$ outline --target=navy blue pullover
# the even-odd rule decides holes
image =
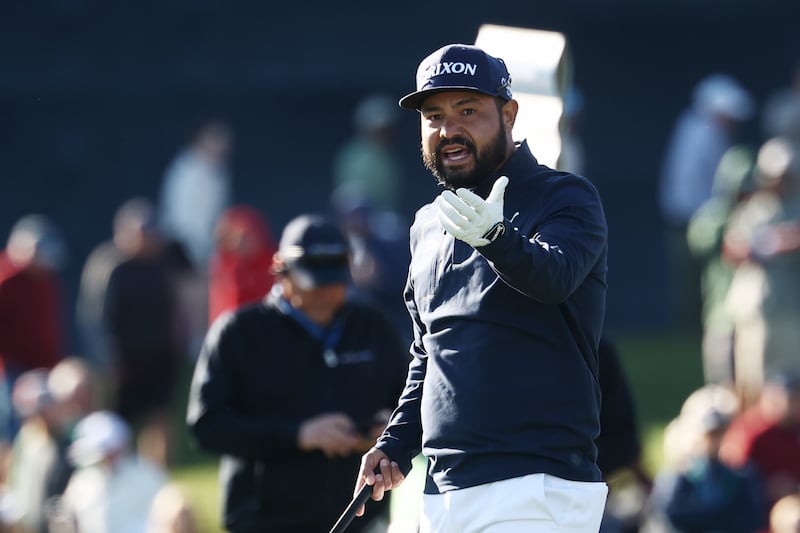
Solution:
[[[409,357],[393,324],[376,308],[351,300],[342,308],[324,338],[317,338],[282,302],[275,289],[263,301],[243,307],[216,320],[207,334],[194,374],[187,413],[187,423],[201,449],[221,454],[220,478],[224,526],[231,531],[327,531],[350,500],[361,457],[359,453],[330,459],[320,451],[300,451],[297,440],[301,423],[322,413],[344,412],[366,431],[378,410],[394,408],[403,385]],[[355,532],[369,524],[365,520],[352,525]],[[315,495],[309,498],[308,484],[315,486]]]
[[[504,195],[505,232],[491,244],[475,249],[445,233],[438,220],[436,207],[431,203],[418,210],[410,232],[412,258],[404,296],[413,322],[412,360],[404,392],[378,447],[407,470],[420,449],[429,460],[425,493],[437,493],[535,473],[545,473],[576,481],[601,481],[594,440],[598,436],[600,397],[597,349],[604,318],[607,262],[607,224],[597,189],[587,179],[540,165],[523,142],[500,170],[474,190],[484,199],[497,177],[505,174],[510,180]]]

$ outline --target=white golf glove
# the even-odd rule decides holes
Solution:
[[[455,193],[449,190],[442,192],[435,202],[439,210],[438,217],[443,228],[454,237],[474,247],[479,247],[490,243],[504,231],[503,217],[504,192],[509,180],[505,175],[496,180],[486,200],[467,189],[463,188],[457,189]]]

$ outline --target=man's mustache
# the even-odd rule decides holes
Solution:
[[[473,152],[476,152],[475,146],[468,139],[461,137],[455,137],[451,139],[445,139],[441,141],[438,145],[436,149],[436,154],[441,157],[441,152],[445,146],[460,145],[468,149]]]

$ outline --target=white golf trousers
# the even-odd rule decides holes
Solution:
[[[608,489],[604,482],[579,482],[562,479],[548,474],[533,474],[525,476],[447,492],[436,495],[423,495],[419,533],[596,533],[599,529],[605,506]]]

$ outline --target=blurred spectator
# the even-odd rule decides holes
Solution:
[[[634,398],[615,343],[607,337],[601,337],[599,345],[599,379],[602,398],[600,413],[601,432],[596,441],[598,452],[598,464],[605,480],[609,485],[609,494],[601,528],[601,533],[624,532],[634,532],[638,530],[641,507],[651,488],[652,481],[643,468],[641,437]]]
[[[773,506],[770,512],[770,533],[800,533],[800,493],[795,492],[791,494],[784,496]]]
[[[125,257],[115,241],[119,239],[126,239],[125,234],[131,231],[127,226],[127,219],[124,226],[119,216],[114,225],[114,238],[100,244],[93,249],[83,265],[76,305],[76,321],[81,344],[81,353],[100,374],[107,375],[112,367],[110,340],[103,322],[105,296],[109,278],[112,271]]]
[[[58,272],[66,257],[66,247],[60,232],[50,219],[43,215],[34,214],[23,217],[12,228],[6,249],[0,253],[0,353],[6,373],[12,387],[16,376],[25,371],[37,368],[52,368],[63,355],[65,343],[65,326],[61,280]]]
[[[0,360],[5,381],[0,392],[11,393],[17,376],[26,371],[39,368],[52,368],[63,355],[66,344],[66,325],[62,279],[59,269],[64,265],[67,253],[66,244],[60,232],[51,219],[41,214],[31,214],[21,218],[12,227],[5,250],[0,251]],[[7,416],[0,418],[0,434],[8,437],[0,446],[0,450],[13,438],[20,424],[14,409],[8,409],[10,403],[3,399],[1,413]]]
[[[346,199],[342,198],[334,206],[341,226],[347,236],[351,252],[351,270],[353,278],[353,291],[355,295],[371,301],[384,309],[395,324],[405,340],[410,343],[411,339],[410,319],[403,297],[403,291],[406,281],[410,252],[408,226],[396,212],[378,210],[364,198],[351,197]]]
[[[229,159],[233,143],[233,133],[228,124],[221,121],[210,121],[202,124],[194,134],[189,144],[179,152],[168,168],[164,177],[159,201],[161,225],[166,234],[177,240],[185,246],[194,266],[198,271],[205,272],[214,246],[214,227],[219,217],[232,201],[232,180],[229,168]]]
[[[599,344],[599,379],[602,393],[601,414],[601,432],[596,441],[598,448],[598,464],[606,479],[612,476],[620,469],[639,468],[639,461],[641,457],[641,442],[633,395],[616,346],[608,337],[602,337]]]
[[[74,427],[81,418],[101,406],[102,398],[98,396],[99,389],[97,375],[83,358],[75,356],[68,356],[60,361],[48,374],[47,384],[50,394],[60,407],[60,417],[65,433],[71,438]]]
[[[382,431],[403,387],[409,357],[393,326],[376,308],[347,298],[350,276],[347,240],[337,225],[319,216],[300,215],[285,226],[272,269],[279,277],[269,296],[256,305],[243,307],[218,319],[211,328],[194,371],[186,423],[202,448],[222,455],[220,474],[223,526],[233,532],[275,531],[301,533],[329,530],[352,497],[353,477],[364,453]],[[388,520],[389,500],[368,503],[368,517],[356,520],[347,531],[358,531]],[[315,496],[307,491],[312,484]]]
[[[179,294],[179,279],[185,266],[176,260],[155,223],[154,206],[145,198],[134,198],[121,206],[115,218],[115,242],[122,259],[109,273],[102,304],[102,322],[113,366],[114,388],[110,407],[124,418],[134,429],[138,436],[139,451],[161,465],[167,465],[171,439],[170,408],[182,366],[187,361],[188,337]]]
[[[734,319],[736,340],[734,346],[736,385],[746,404],[750,404],[757,395],[766,374],[784,372],[800,373],[800,358],[797,351],[800,344],[800,222],[800,146],[786,139],[776,138],[766,142],[759,150],[754,178],[757,190],[733,212],[724,240],[724,257],[737,267],[729,291],[727,306]]]
[[[692,392],[683,402],[679,415],[666,426],[664,437],[664,467],[674,469],[685,469],[688,461],[692,455],[694,450],[696,437],[696,429],[702,425],[702,419],[705,414],[712,410],[723,414],[726,418],[731,419],[742,409],[738,396],[729,388],[718,384],[706,384]]]
[[[18,426],[18,420],[12,404],[10,384],[6,377],[2,362],[0,358],[0,488],[6,482],[8,473],[8,463],[10,458],[11,446],[14,434]],[[0,496],[0,524],[2,524],[2,496]],[[3,531],[0,526],[0,533]]]
[[[199,533],[197,520],[194,512],[182,491],[173,483],[167,483],[157,493],[149,511],[146,533]]]
[[[356,134],[338,150],[333,167],[334,183],[333,202],[337,203],[342,199],[353,197],[363,199],[376,209],[396,212],[401,208],[402,193],[401,186],[402,172],[392,148],[392,141],[399,116],[397,100],[387,95],[379,94],[371,94],[358,103],[353,114],[353,126]]]
[[[560,123],[561,137],[561,150],[556,168],[579,175],[585,175],[585,152],[581,136],[582,122],[584,114],[585,98],[581,90],[572,84],[567,90],[563,98],[564,107]]]
[[[106,321],[107,311],[105,307],[111,273],[134,253],[144,235],[158,235],[155,208],[149,200],[136,196],[126,201],[116,210],[112,225],[112,238],[96,246],[89,255],[83,266],[76,306],[76,320],[81,338],[83,350],[81,354],[91,365],[106,390],[96,391],[103,396],[112,395],[116,370],[114,339]],[[165,255],[173,266],[177,279],[190,276],[193,267],[181,244],[160,234],[161,244]],[[103,402],[114,402],[113,398],[102,397]]]
[[[733,266],[723,258],[723,239],[733,210],[753,192],[752,174],[755,161],[755,151],[744,145],[738,145],[729,149],[723,156],[715,174],[712,196],[701,205],[690,219],[687,236],[690,251],[703,268],[701,281],[703,338],[702,343],[703,372],[705,383],[715,383],[733,387],[734,377],[733,355],[734,325],[726,300],[733,273]]]
[[[61,498],[55,505],[50,519],[63,528],[65,523],[73,523],[75,533],[145,533],[149,514],[158,493],[169,481],[168,474],[157,465],[134,453],[130,445],[131,433],[130,428],[122,418],[109,411],[95,411],[81,420],[76,427],[74,440],[69,449],[69,457],[76,467]]]
[[[726,395],[731,393],[718,386],[706,387],[687,399],[679,416],[672,421],[665,436],[665,446],[679,446],[671,450],[673,462],[666,463],[657,474],[647,509],[647,520],[641,531],[645,533],[682,532],[686,533],[720,531],[728,533],[753,533],[766,526],[767,516],[757,472],[747,466],[733,467],[720,461],[720,444],[730,421],[736,397]]]
[[[750,94],[733,78],[724,74],[713,74],[701,80],[694,90],[692,105],[678,117],[667,145],[661,171],[658,200],[665,225],[667,252],[667,294],[670,301],[670,320],[673,325],[692,330],[701,327],[700,266],[690,255],[686,239],[688,223],[699,207],[711,197],[713,180],[723,154],[735,144],[737,129],[753,115],[754,105]]]
[[[797,491],[800,486],[800,379],[796,375],[778,374],[770,377],[764,385],[756,404],[748,408],[734,419],[722,443],[721,456],[726,463],[737,467],[750,464],[756,468],[763,481],[767,508],[771,507],[780,497]]]
[[[800,143],[800,60],[795,65],[789,86],[779,89],[770,95],[765,102],[762,114],[762,130],[766,139],[777,137],[786,137]]]
[[[21,374],[14,385],[13,402],[22,423],[14,440],[8,482],[8,488],[15,510],[15,527],[22,533],[47,533],[47,504],[50,499],[63,493],[73,468],[67,457],[67,447],[70,442],[69,425],[71,413],[66,398],[55,398],[48,384],[48,371],[44,369],[33,369]]]
[[[271,265],[277,246],[270,227],[265,216],[253,207],[246,205],[237,205],[225,211],[217,222],[215,229],[216,246],[209,264],[209,325],[223,312],[235,309],[243,304],[254,302],[266,296],[275,281],[275,277],[271,270]]]

